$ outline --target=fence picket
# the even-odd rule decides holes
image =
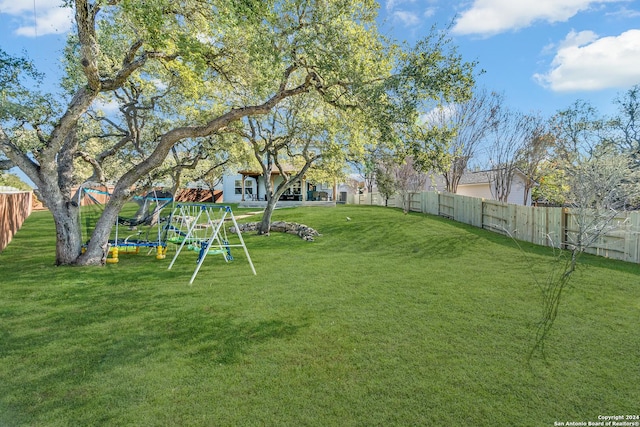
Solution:
[[[507,234],[521,240],[540,245],[565,248],[574,241],[578,232],[577,213],[565,208],[551,207],[530,207],[505,203],[449,193],[425,192],[412,195],[411,210],[450,218],[460,222],[502,234]],[[623,212],[613,220],[619,225],[603,235],[586,250],[590,253],[640,264],[640,212]],[[360,204],[382,204],[379,195],[364,195],[359,198]],[[400,198],[389,199],[389,207],[402,207]]]
[[[22,225],[25,220],[32,212],[32,192],[12,192],[10,193],[0,193],[0,253],[9,243],[15,234]]]

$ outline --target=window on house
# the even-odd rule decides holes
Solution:
[[[293,194],[301,194],[301,187],[302,189],[301,182],[299,181],[295,181],[291,186],[291,190]]]
[[[245,194],[248,195],[252,195],[253,193],[253,181],[250,179],[246,179],[245,182]],[[242,195],[242,181],[240,180],[235,180],[234,189],[234,193],[238,195]]]

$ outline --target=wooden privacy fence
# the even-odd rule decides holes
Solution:
[[[411,211],[443,216],[456,221],[510,236],[520,240],[540,245],[566,248],[574,242],[578,231],[578,211],[566,208],[552,207],[533,207],[517,205],[448,193],[424,192],[411,194],[409,205]],[[611,222],[611,226],[594,242],[584,251],[588,253],[640,264],[640,211],[620,212]],[[384,198],[374,193],[356,197],[353,203],[380,205],[385,205]],[[403,207],[400,196],[394,196],[388,200],[388,207]]]
[[[12,192],[4,193],[0,192],[0,218],[1,224],[0,231],[0,253],[7,246],[15,234],[22,225],[25,220],[32,212],[32,192]]]

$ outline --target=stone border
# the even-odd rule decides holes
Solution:
[[[296,235],[306,241],[314,241],[314,237],[321,236],[316,230],[303,224],[280,221],[276,221],[271,224],[270,231],[277,232],[282,232]],[[254,231],[257,232],[260,224],[259,222],[249,222],[251,223],[238,224],[239,232],[250,232]],[[235,227],[231,227],[230,232],[235,233]]]

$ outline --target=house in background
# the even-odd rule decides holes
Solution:
[[[493,179],[494,173],[490,170],[485,171],[465,172],[461,178],[456,194],[461,195],[486,199],[489,200],[498,200],[494,193],[493,184]],[[507,203],[521,205],[532,206],[531,193],[529,193],[526,204],[524,200],[525,186],[527,178],[520,170],[516,170],[513,177]],[[446,186],[444,179],[441,175],[436,175],[429,187],[429,191],[445,191]]]
[[[225,203],[238,203],[240,207],[266,207],[266,191],[264,183],[264,178],[261,172],[252,170],[241,170],[235,175],[225,175],[222,183],[223,199]],[[303,177],[300,181],[296,182],[280,197],[279,204],[287,206],[308,205],[336,205],[334,194],[338,194],[337,184],[318,183],[309,181]],[[274,189],[284,180],[278,170],[273,170],[271,176],[271,185]]]
[[[279,206],[322,205],[329,205],[333,206],[337,203],[359,203],[355,201],[366,192],[363,187],[345,183],[316,183],[304,178],[285,191],[279,201]],[[266,206],[264,179],[261,172],[249,169],[240,171],[236,174],[228,174],[224,176],[220,185],[215,188],[215,203],[238,203],[240,207],[262,207]],[[491,200],[498,200],[494,193],[492,180],[493,174],[491,170],[483,171],[469,171],[464,173],[458,186],[457,194]],[[532,206],[531,194],[529,194],[525,204],[524,199],[526,176],[521,171],[517,170],[513,177],[507,202],[512,204]],[[438,174],[433,174],[427,182],[424,191],[433,191],[444,192],[446,188],[444,178]],[[275,170],[271,176],[271,184],[274,189],[282,180],[279,171]],[[378,191],[374,187],[374,194]]]
[[[476,172],[469,172],[464,174],[459,185],[457,194],[493,200],[497,199],[493,187],[493,173],[490,171],[480,171]],[[519,170],[516,170],[513,175],[509,195],[507,199],[507,203],[520,205],[531,206],[531,193],[529,192],[526,202],[524,199],[525,187],[527,180],[526,175]]]

